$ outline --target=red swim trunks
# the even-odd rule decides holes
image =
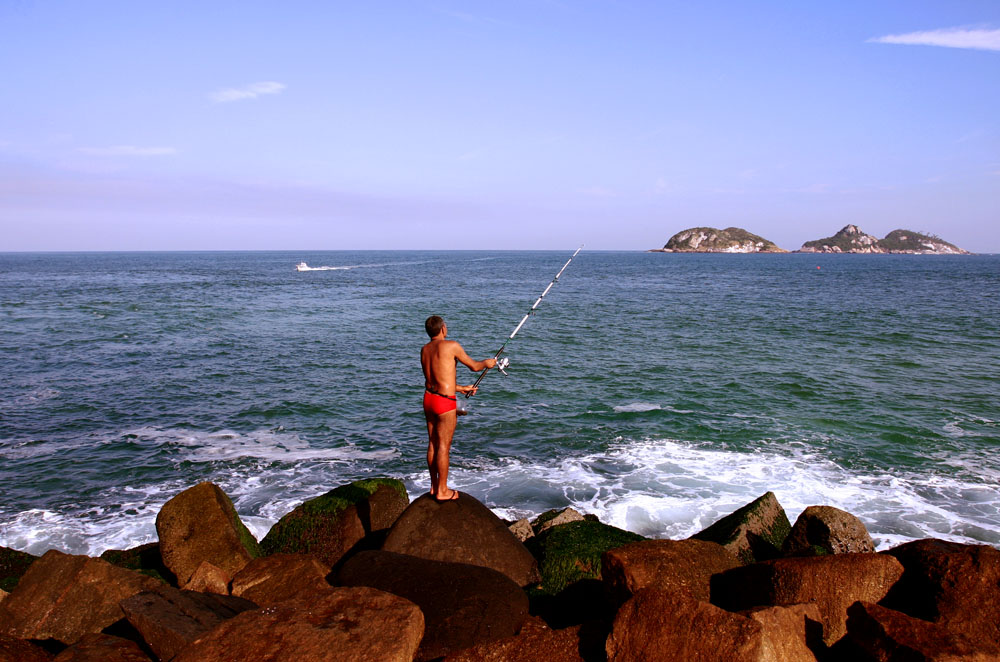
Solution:
[[[423,407],[426,414],[428,412],[440,415],[457,409],[457,398],[454,396],[447,396],[441,395],[425,390],[423,401]]]

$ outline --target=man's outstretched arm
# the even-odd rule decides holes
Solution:
[[[459,344],[456,349],[456,359],[472,371],[477,372],[488,368],[492,368],[496,366],[496,359],[492,358],[488,358],[482,361],[476,361],[470,358],[461,346]]]

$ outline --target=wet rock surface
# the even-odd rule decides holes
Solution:
[[[121,638],[105,634],[88,634],[75,644],[69,647],[54,658],[54,662],[150,662],[150,657],[134,642]]]
[[[430,660],[452,652],[517,634],[528,615],[528,598],[518,585],[504,574],[491,569],[472,565],[435,561],[384,551],[361,552],[345,563],[338,573],[337,583],[346,586],[368,586],[403,597],[420,607],[425,619],[425,631],[418,655],[419,660]]]
[[[232,618],[241,612],[257,608],[256,604],[243,599],[197,592],[179,590],[165,585],[135,595],[121,602],[121,607],[128,621],[160,660],[169,660],[182,651],[197,638],[226,620]]]
[[[50,662],[54,656],[42,648],[28,641],[0,633],[0,662]]]
[[[875,551],[875,546],[864,524],[855,516],[842,510],[828,506],[810,506],[803,511],[797,519],[783,545],[782,551],[785,556],[809,556],[846,553],[871,553]]]
[[[263,606],[287,600],[314,591],[326,589],[330,586],[326,578],[331,569],[313,556],[298,554],[278,554],[272,556],[256,559],[250,563],[232,579],[232,595],[241,597]]]
[[[631,543],[606,552],[603,557],[602,577],[610,599],[615,605],[620,605],[640,589],[650,587],[685,593],[696,599],[706,601],[710,600],[710,582],[712,575],[740,566],[733,554],[717,543],[694,539],[681,540],[648,540]]]
[[[846,634],[847,607],[858,601],[879,602],[902,575],[903,568],[894,558],[880,554],[840,554],[827,556],[778,559],[733,569],[714,576],[711,583],[711,602],[734,612],[761,606],[789,606],[802,603],[814,603],[819,609],[820,620],[823,625],[823,640],[826,645],[831,645]]]
[[[986,638],[972,638],[952,631],[941,625],[909,616],[900,612],[867,602],[857,602],[848,609],[847,629],[851,640],[875,660],[936,660],[994,661],[1000,659],[1000,642]]]
[[[74,556],[51,550],[31,565],[11,595],[0,604],[0,631],[10,636],[28,639],[52,639],[71,645],[87,634],[96,633],[122,619],[124,615],[119,605],[121,601],[139,592],[160,585],[159,581],[136,572],[119,568],[99,559],[82,556]]]
[[[586,642],[581,641],[581,626],[557,630],[550,629],[541,619],[531,618],[525,624],[520,633],[514,636],[483,644],[448,655],[443,662],[534,662],[541,659],[547,662],[585,662],[586,659],[581,652],[581,648],[586,649]]]
[[[373,547],[364,544],[365,540],[387,531],[408,506],[409,498],[401,481],[388,478],[374,478],[343,485],[313,499],[308,500],[280,519],[272,528],[261,542],[261,548],[266,555],[285,553],[304,553],[313,555],[323,563],[332,567],[358,546],[365,550]]]
[[[691,660],[763,661],[763,625],[753,619],[721,609],[706,602],[669,591],[655,588],[641,589],[618,610],[606,647],[608,662],[641,662]]]
[[[533,556],[496,515],[473,497],[461,492],[459,498],[453,501],[438,502],[428,495],[421,496],[412,503],[393,525],[382,547],[383,551],[406,554],[431,560],[462,563],[490,568],[504,574],[520,586],[526,586],[539,581],[538,564]]]
[[[423,634],[423,615],[417,606],[403,598],[367,587],[332,587],[323,591],[241,614],[223,623],[201,637],[175,658],[175,662],[230,662],[234,660],[249,660],[273,662],[341,662],[412,662]]]
[[[1000,573],[1000,550],[986,545],[970,545],[930,539],[903,544],[884,553],[902,563],[903,576],[882,603],[909,615],[943,625],[948,631],[977,640],[1000,641]]]
[[[718,543],[735,555],[743,565],[780,557],[782,547],[791,529],[787,516],[773,492],[767,492],[759,498],[728,515],[691,537]]]
[[[198,567],[188,582],[182,588],[186,590],[213,593],[223,595],[228,595],[230,591],[229,587],[231,580],[230,576],[220,568],[204,560]]]
[[[175,576],[179,585],[186,585],[203,561],[207,561],[232,576],[250,561],[261,554],[258,544],[239,518],[229,497],[217,486],[208,482],[203,482],[180,493],[165,503],[156,518],[156,528],[160,543],[160,552],[163,562]]]

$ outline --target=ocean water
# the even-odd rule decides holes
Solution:
[[[809,504],[835,505],[862,517],[880,548],[926,536],[1000,545],[1000,256],[696,255],[586,251],[581,252],[508,349],[510,376],[490,374],[459,424],[452,455],[452,483],[510,519],[568,505],[645,536],[685,537],[770,489],[793,518]],[[38,554],[49,548],[93,554],[155,540],[154,515],[170,496],[204,479],[221,485],[258,538],[294,505],[353,479],[385,475],[402,478],[413,497],[428,489],[419,351],[426,316],[440,313],[474,359],[492,355],[573,250],[561,252],[299,252],[0,254],[0,544]],[[295,272],[302,260],[322,270]]]

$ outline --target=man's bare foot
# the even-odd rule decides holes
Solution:
[[[451,501],[459,499],[459,492],[456,490],[450,490],[450,495],[443,497],[439,495],[432,495],[435,501],[440,502]]]

